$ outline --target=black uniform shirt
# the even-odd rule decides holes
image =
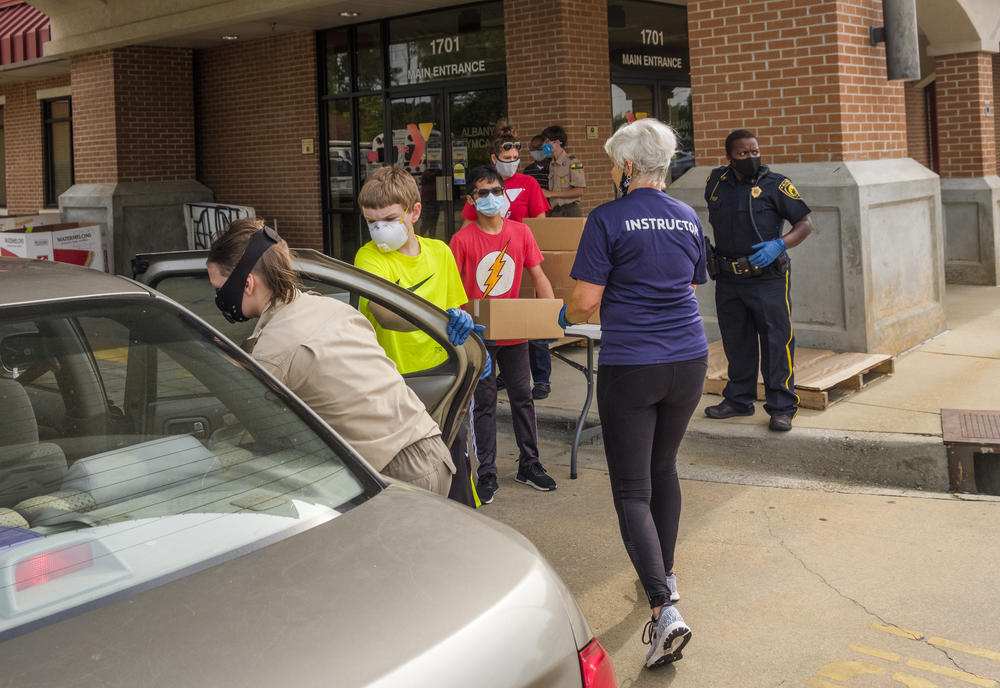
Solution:
[[[748,256],[754,253],[752,245],[780,237],[785,219],[793,225],[811,212],[790,180],[762,165],[755,180],[748,179],[738,180],[729,166],[715,168],[708,177],[705,194],[718,255],[734,258]],[[751,205],[757,232],[755,232],[748,211]]]

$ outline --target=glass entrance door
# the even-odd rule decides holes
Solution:
[[[654,117],[671,125],[677,133],[678,139],[677,151],[671,165],[670,182],[694,166],[693,125],[690,87],[673,85],[659,81],[619,81],[612,84],[612,114],[614,131],[623,124],[647,117]]]
[[[464,190],[467,172],[472,168],[489,162],[489,145],[495,122],[506,112],[502,88],[457,91],[437,90],[431,93],[394,98],[390,101],[391,140],[387,139],[391,164],[405,168],[414,178],[420,191],[422,211],[417,230],[421,235],[446,241],[462,226],[461,210],[465,202]]]

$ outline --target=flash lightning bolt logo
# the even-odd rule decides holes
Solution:
[[[504,258],[509,242],[509,240],[504,246],[492,265],[490,269],[490,273],[485,281],[486,288],[484,291],[484,297],[489,295],[501,276],[504,263]]]

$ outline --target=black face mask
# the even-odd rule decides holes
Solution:
[[[761,166],[761,161],[760,157],[749,157],[745,158],[737,159],[731,161],[730,166],[744,177],[751,179],[755,178]]]
[[[247,278],[261,257],[270,247],[279,242],[280,238],[274,230],[266,226],[252,236],[238,263],[221,288],[217,289],[215,303],[227,321],[231,323],[244,322],[248,320],[242,311],[243,294]]]

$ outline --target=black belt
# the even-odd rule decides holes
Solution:
[[[766,267],[757,267],[751,264],[748,256],[735,258],[718,255],[716,257],[716,265],[720,271],[742,277],[750,277],[758,275],[763,272]]]

